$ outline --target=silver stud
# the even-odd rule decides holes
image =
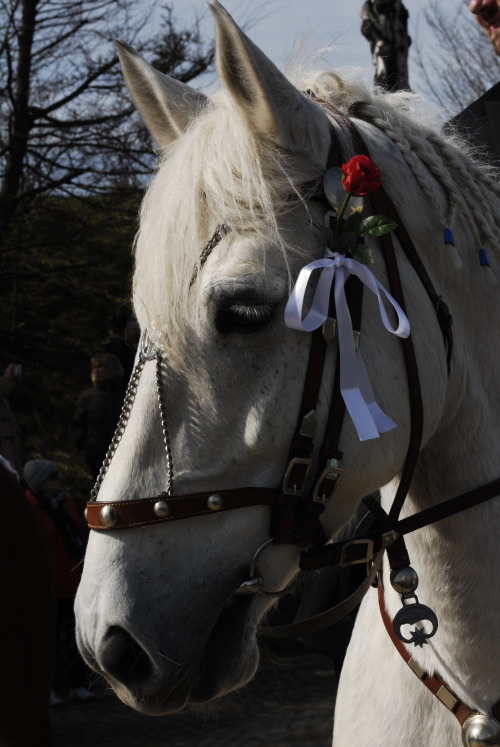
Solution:
[[[165,518],[169,516],[171,511],[170,504],[165,500],[158,500],[154,505],[154,512],[158,518]]]
[[[409,566],[391,571],[390,581],[393,588],[400,594],[408,594],[414,592],[418,586],[419,579],[415,570]]]
[[[207,506],[210,510],[215,511],[219,511],[223,506],[223,499],[221,495],[217,494],[213,494],[208,498],[207,502]]]
[[[87,523],[88,523],[88,512],[87,508],[85,508],[84,513],[84,518]]]
[[[101,509],[100,514],[100,520],[103,525],[107,527],[111,527],[115,525],[118,519],[118,514],[116,510],[112,506],[106,505]]]
[[[476,713],[467,719],[463,725],[462,736],[462,740],[464,747],[500,747],[500,723],[490,716],[480,713]]]

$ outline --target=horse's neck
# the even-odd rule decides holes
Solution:
[[[435,610],[441,624],[439,637],[420,654],[427,664],[451,679],[451,684],[460,690],[460,682],[478,682],[475,693],[463,690],[462,697],[477,697],[477,688],[485,703],[500,698],[500,676],[493,652],[496,647],[496,617],[500,602],[498,528],[500,524],[500,500],[496,498],[407,536],[407,545],[411,561],[420,578],[417,594],[420,601]],[[428,506],[437,504],[500,478],[500,461],[497,456],[500,436],[500,400],[491,349],[474,359],[471,345],[467,353],[457,351],[456,365],[464,364],[450,383],[450,398],[440,427],[422,450],[412,485],[402,515],[409,515]],[[394,613],[401,604],[398,595],[389,590],[390,612]],[[384,492],[384,506],[388,508],[395,486],[389,486]]]

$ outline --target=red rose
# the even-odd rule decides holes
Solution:
[[[343,186],[346,191],[356,196],[363,196],[377,189],[382,183],[380,169],[370,158],[364,155],[358,155],[351,158],[347,164],[343,164],[341,168],[343,173]]]

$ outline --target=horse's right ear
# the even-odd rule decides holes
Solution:
[[[115,43],[126,83],[136,106],[152,136],[160,147],[165,146],[183,134],[190,122],[207,103],[207,96],[156,70],[143,59],[134,49],[124,42],[115,39]]]

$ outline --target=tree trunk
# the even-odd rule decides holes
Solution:
[[[13,88],[12,112],[10,124],[10,146],[7,156],[3,183],[0,188],[0,245],[2,244],[13,216],[17,202],[23,170],[23,164],[27,150],[30,131],[32,124],[29,107],[32,49],[38,0],[24,0],[21,26],[18,36],[18,48],[17,71]]]
[[[361,16],[362,20],[361,33],[369,40],[374,66],[374,83],[391,91],[410,90],[408,72],[408,52],[411,41],[407,31],[407,23],[409,15],[401,0],[368,0],[362,5]]]

